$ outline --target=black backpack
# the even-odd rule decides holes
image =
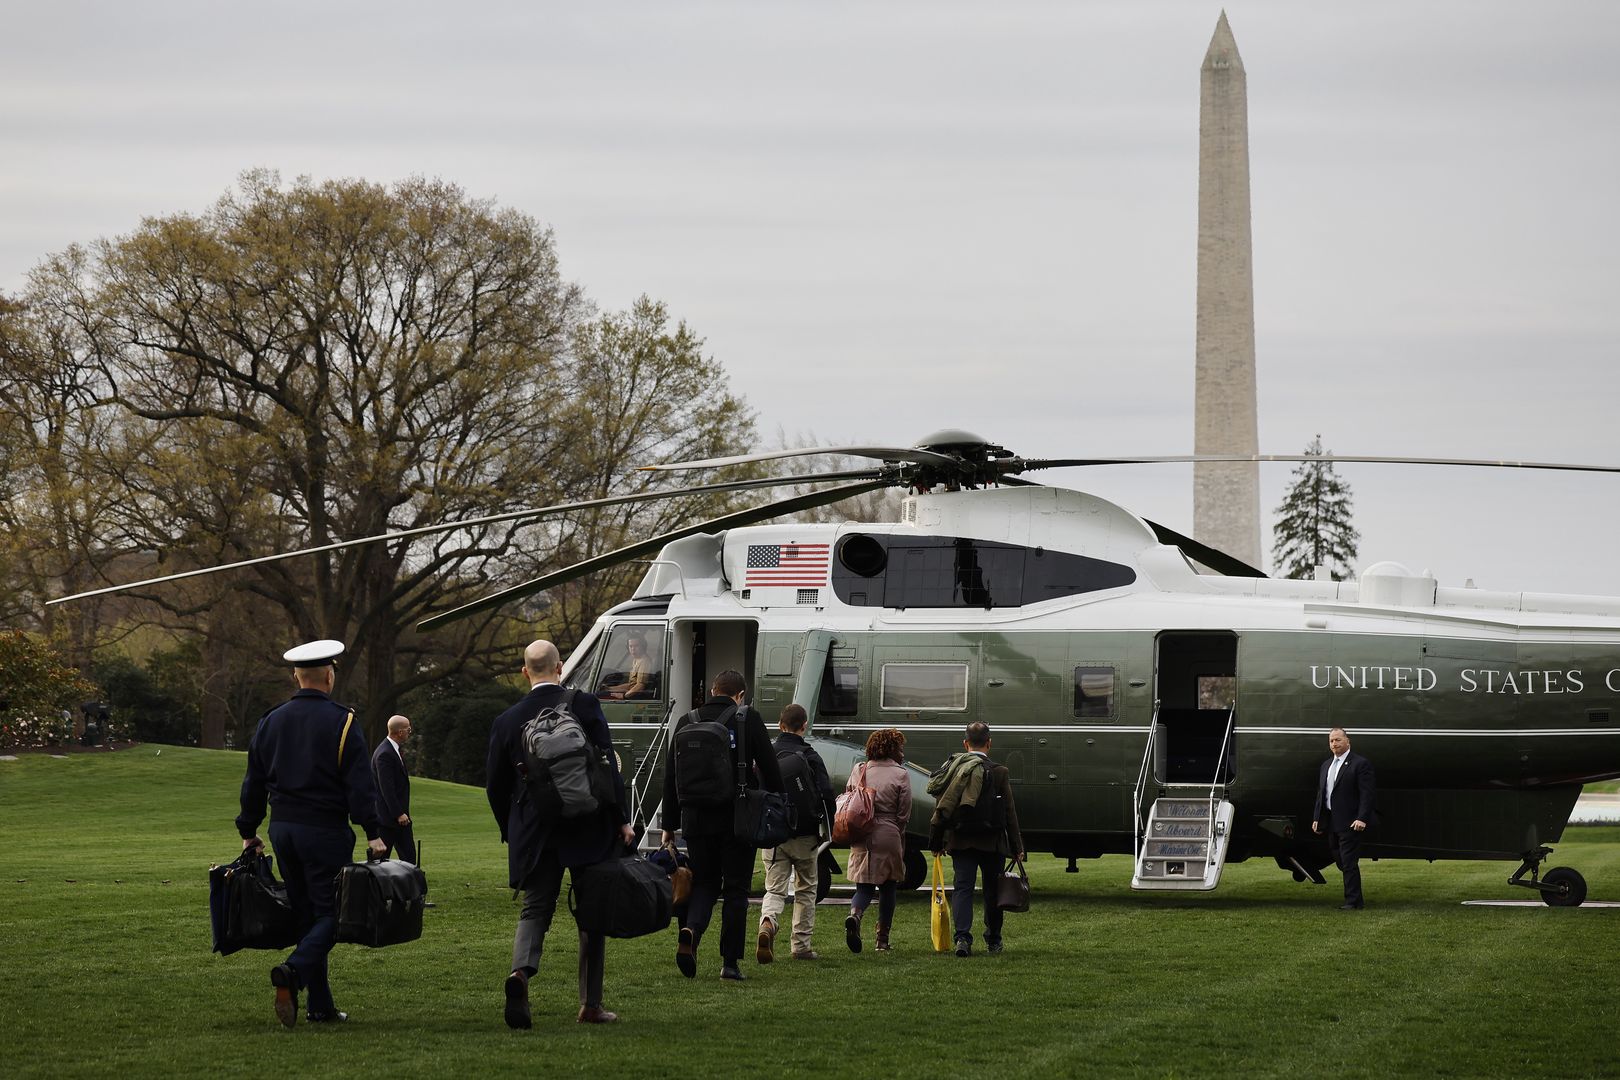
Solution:
[[[733,770],[733,735],[730,724],[738,710],[732,705],[715,721],[702,721],[697,710],[688,715],[691,721],[680,727],[674,736],[674,763],[676,790],[682,806],[711,807],[727,807],[736,799],[736,780]]]
[[[796,823],[795,836],[814,836],[819,834],[819,824],[824,818],[824,803],[816,790],[814,772],[808,757],[810,751],[808,747],[784,747],[776,751],[785,791],[793,808]]]

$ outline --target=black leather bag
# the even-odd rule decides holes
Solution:
[[[739,793],[734,812],[734,835],[758,848],[773,848],[794,836],[794,820],[793,805],[786,794],[752,789],[745,789]]]
[[[214,951],[227,956],[244,948],[283,949],[296,943],[300,935],[284,884],[275,878],[272,857],[256,849],[247,849],[232,863],[210,867],[209,873],[210,895],[209,901]]]
[[[570,869],[571,882],[568,899],[569,908],[581,930],[601,933],[613,938],[635,938],[667,929],[674,913],[671,876],[656,864],[631,852],[624,852],[597,863]]]
[[[747,716],[740,712],[737,719],[737,767],[733,830],[733,836],[758,848],[772,848],[792,838],[797,821],[793,804],[787,793],[769,792],[747,786],[747,775],[750,764],[746,738]]]
[[[417,940],[422,934],[426,887],[425,876],[418,866],[402,860],[375,860],[343,867],[338,874],[336,884],[336,901],[338,924],[337,941],[377,948]]]
[[[996,886],[995,902],[1000,911],[1016,913],[1027,912],[1030,906],[1030,884],[1023,863],[1015,861],[1013,865],[1017,870],[1009,869],[1004,872]]]

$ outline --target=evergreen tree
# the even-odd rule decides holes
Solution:
[[[1358,532],[1351,527],[1351,498],[1349,486],[1336,475],[1331,461],[1324,457],[1319,434],[1305,450],[1307,456],[1319,459],[1303,462],[1297,467],[1283,501],[1277,509],[1278,519],[1274,527],[1274,563],[1283,577],[1310,578],[1318,566],[1326,567],[1334,580],[1345,580],[1353,574],[1352,566],[1357,554]]]

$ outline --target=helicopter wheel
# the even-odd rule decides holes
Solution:
[[[823,902],[830,893],[832,885],[831,879],[831,875],[827,873],[818,874],[816,889],[816,903],[819,904]]]
[[[1583,903],[1587,894],[1587,886],[1583,876],[1574,869],[1566,867],[1556,867],[1542,876],[1541,883],[1544,887],[1541,895],[1544,902],[1549,906],[1576,907]],[[1544,888],[1547,886],[1556,886],[1556,891]]]
[[[922,851],[908,844],[904,852],[904,863],[905,873],[900,885],[902,891],[914,891],[922,886],[928,873],[928,863]]]

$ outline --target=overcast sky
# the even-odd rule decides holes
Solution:
[[[813,432],[822,442],[913,441],[940,427],[964,427],[1030,456],[1191,453],[1199,67],[1221,8],[1206,2],[618,3],[84,3],[0,1],[0,289],[16,290],[39,259],[73,242],[126,233],[145,215],[203,210],[250,167],[318,178],[440,176],[553,226],[564,271],[606,309],[657,297],[704,338],[769,433]],[[1226,7],[1249,77],[1260,450],[1296,453],[1316,434],[1339,452],[1620,463],[1620,5],[1608,0],[1531,4],[1468,0],[1327,5],[1236,0]],[[1620,594],[1620,478],[1341,465],[1354,491],[1363,565],[1386,558],[1483,588]],[[1191,467],[1161,465],[1047,474],[1190,532]],[[1266,538],[1290,468],[1262,467]]]

